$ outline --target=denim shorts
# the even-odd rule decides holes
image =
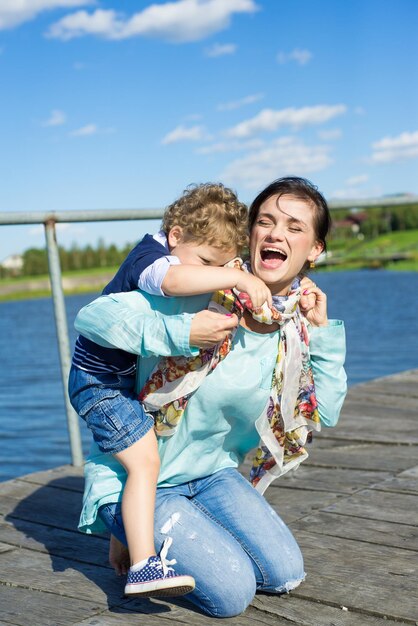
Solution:
[[[100,374],[92,374],[72,366],[70,371],[68,388],[70,400],[73,407],[92,432],[94,440],[103,453],[115,454],[129,447],[144,436],[154,425],[154,421],[151,415],[147,414],[138,400],[134,390],[135,376],[124,376],[112,373]]]

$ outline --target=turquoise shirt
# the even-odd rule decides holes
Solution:
[[[159,486],[168,487],[206,476],[228,467],[238,467],[248,452],[258,445],[259,438],[254,423],[269,399],[272,373],[277,354],[279,331],[263,335],[238,327],[231,352],[205,380],[189,401],[185,414],[173,436],[159,439],[161,466]],[[177,354],[190,350],[185,334],[190,332],[190,319],[186,322],[176,314],[187,306],[189,311],[203,309],[209,297],[165,299],[135,292],[102,297],[82,310],[76,320],[76,328],[81,334],[104,345],[125,349],[128,344],[147,357],[138,360],[138,389],[142,388],[157,360],[153,355],[162,349],[172,349]],[[329,327],[311,328],[310,350],[321,422],[328,427],[336,424],[346,392],[346,379],[343,367],[345,355],[345,336],[343,323],[331,321]],[[96,512],[103,503],[119,501],[126,476],[121,465],[110,456],[102,454],[94,443],[85,470],[86,483],[83,506],[79,528],[85,532],[102,532],[104,528]],[[158,336],[154,345],[152,332],[157,332]],[[171,311],[174,315],[161,317],[162,309],[167,315]],[[158,305],[160,312],[153,310]],[[151,319],[158,325],[153,327]],[[168,335],[164,342],[164,332]]]

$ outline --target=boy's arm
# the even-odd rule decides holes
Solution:
[[[199,265],[170,265],[161,284],[162,289],[167,296],[190,296],[213,292],[222,289],[235,289],[248,293],[254,307],[260,307],[267,301],[271,306],[271,292],[262,280],[249,273],[236,268]]]

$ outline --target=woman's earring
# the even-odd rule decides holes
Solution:
[[[315,261],[310,261],[309,265],[310,269],[316,268],[315,267]]]

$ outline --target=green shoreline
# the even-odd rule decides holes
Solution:
[[[46,275],[37,277],[0,280],[0,303],[4,302],[51,297],[51,292],[48,286],[37,289],[34,285],[39,282],[49,283],[49,277]],[[63,274],[63,281],[70,281],[77,284],[70,288],[64,288],[64,295],[78,295],[86,293],[99,294],[115,273],[118,267],[98,270],[69,272]],[[418,272],[418,260],[407,260],[385,264],[384,268],[372,263],[360,262],[343,263],[338,265],[320,266],[313,273],[331,272],[354,271],[365,269],[373,269],[377,271],[381,269],[400,272],[407,271]],[[13,287],[13,291],[5,294],[1,291],[8,287]]]

